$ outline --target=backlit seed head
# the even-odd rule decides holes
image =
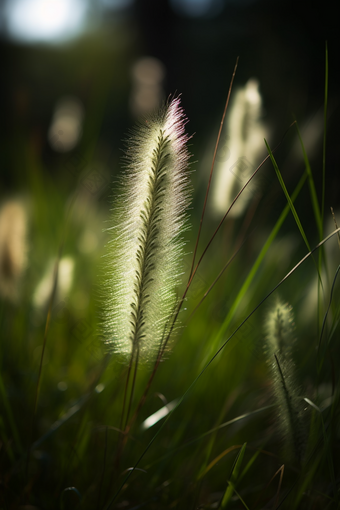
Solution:
[[[121,193],[114,203],[113,216],[113,225],[109,230],[111,239],[108,244],[105,263],[107,272],[104,325],[106,342],[112,351],[127,357],[139,355],[139,359],[147,359],[158,352],[159,346],[166,337],[169,331],[177,301],[176,286],[179,282],[184,243],[181,234],[187,226],[186,210],[190,202],[190,188],[188,174],[188,163],[189,155],[186,145],[188,138],[185,131],[186,118],[180,104],[179,98],[175,98],[156,116],[142,123],[134,132],[127,145],[125,172],[120,181]]]

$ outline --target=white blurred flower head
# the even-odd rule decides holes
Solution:
[[[44,275],[38,284],[33,295],[33,304],[35,308],[41,308],[47,304],[53,289],[55,274],[55,261],[50,261]],[[59,301],[66,298],[72,286],[74,270],[74,260],[70,257],[64,257],[59,261],[58,274],[58,281],[57,285],[56,296]]]
[[[250,79],[245,86],[237,91],[227,113],[227,120],[224,133],[221,139],[220,145],[228,148],[224,151],[225,157],[217,161],[215,167],[215,179],[213,189],[213,209],[218,214],[224,214],[237,194],[249,178],[260,162],[261,154],[265,152],[264,138],[266,137],[266,130],[261,119],[262,111],[262,100],[259,90],[259,82],[254,79]],[[250,184],[238,199],[230,212],[230,216],[237,217],[243,213],[254,192],[254,185]]]
[[[163,87],[163,82],[165,77],[166,71],[164,64],[159,59],[150,56],[146,56],[139,59],[135,62],[131,70],[132,82],[132,86],[130,102],[130,107],[133,114],[138,117],[150,114],[159,108],[163,100],[165,95]]]
[[[82,131],[82,125],[84,114],[84,110],[82,104],[76,97],[67,96],[60,99],[56,105],[51,125],[49,129],[48,136],[49,142],[51,146],[55,151],[65,153],[71,151],[78,143],[81,137]]]

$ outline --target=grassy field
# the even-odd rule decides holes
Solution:
[[[251,197],[245,213],[237,219],[227,216],[213,237],[220,222],[208,214],[210,195],[203,222],[194,267],[207,249],[188,288],[204,198],[194,195],[190,216],[191,228],[183,234],[186,241],[182,283],[177,292],[179,300],[184,295],[177,325],[169,340],[169,348],[161,358],[152,353],[146,363],[129,362],[125,357],[111,353],[103,341],[102,309],[105,304],[101,290],[108,278],[103,257],[111,224],[108,203],[100,198],[102,189],[112,184],[105,171],[95,168],[81,172],[82,150],[60,160],[60,167],[69,169],[69,180],[48,173],[32,148],[22,140],[17,141],[18,162],[25,161],[24,178],[31,196],[18,196],[2,202],[0,225],[1,300],[0,305],[1,350],[0,369],[0,509],[187,509],[240,508],[334,509],[339,507],[339,432],[339,335],[338,234],[323,242],[336,228],[324,186],[327,173],[325,119],[323,168],[310,169],[302,135],[295,124],[268,148],[268,178],[260,196]],[[286,151],[296,142],[305,168],[287,184],[280,154],[282,147]],[[327,65],[324,107],[326,120],[327,106]],[[72,175],[78,179],[70,193]],[[115,207],[115,190],[110,200]],[[261,176],[261,167],[253,181]]]

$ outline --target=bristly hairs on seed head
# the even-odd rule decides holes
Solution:
[[[110,240],[107,245],[106,260],[107,273],[104,322],[105,340],[111,351],[122,355],[126,359],[138,356],[140,360],[148,360],[157,352],[171,325],[171,320],[177,302],[176,287],[179,282],[184,243],[182,234],[188,226],[186,211],[191,200],[191,190],[188,173],[189,155],[187,148],[188,136],[185,131],[186,118],[178,97],[172,99],[157,115],[141,123],[128,141],[125,157],[125,171],[120,180],[121,192],[114,204]]]

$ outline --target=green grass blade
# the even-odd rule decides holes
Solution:
[[[311,251],[311,249],[306,236],[298,215],[291,198],[286,187],[280,171],[277,164],[272,152],[266,140],[265,142],[268,152],[276,173],[281,186],[283,190],[290,208],[298,227],[302,237],[309,251]]]
[[[263,447],[262,447],[258,449],[248,462],[246,466],[244,468],[240,476],[239,477],[239,481],[243,479],[243,478],[252,466],[263,449]]]
[[[234,450],[240,448],[240,445],[233,445],[222,452],[210,462],[210,463],[202,473],[199,477],[198,479],[203,478],[219,461],[224,457]]]
[[[218,429],[222,422],[225,414],[225,408],[222,408],[221,412],[217,421],[217,423],[215,427],[214,426],[215,432],[211,433],[208,443],[205,450],[205,457],[198,474],[197,479],[198,480],[202,477],[206,470],[211,453],[216,440]]]
[[[222,499],[221,508],[226,508],[233,495],[240,471],[247,443],[244,443],[238,454],[238,455],[234,463],[230,477],[228,481],[228,486]]]
[[[286,187],[280,171],[277,164],[272,152],[266,140],[265,139],[265,143],[272,162],[277,175],[278,179],[286,197],[288,203],[293,215],[302,237],[306,245],[308,250],[311,251],[311,249],[304,231],[298,215],[291,198]],[[317,264],[313,256],[312,257],[318,273],[318,280],[319,284],[318,291],[318,303],[320,303],[319,294],[320,296],[320,288],[323,289],[322,281],[321,276],[321,264],[322,258],[321,251],[320,249],[319,256],[319,264]],[[319,310],[318,318],[320,315],[321,311],[319,306]],[[318,319],[318,331],[319,329],[319,317]]]
[[[305,471],[303,477],[300,477],[301,481],[293,499],[292,508],[296,509],[300,508],[300,504],[308,489],[309,488],[313,487],[313,480],[319,468],[320,470],[320,458],[316,458],[314,462],[310,462],[308,467]],[[291,499],[290,501],[292,501],[292,497]]]
[[[324,317],[321,329],[321,331],[318,344],[318,354],[320,349],[323,334],[325,327],[327,318],[331,307],[336,280],[340,270],[340,265],[339,265],[336,270],[331,289],[330,294],[329,303],[325,314]]]
[[[249,510],[249,508],[246,504],[241,496],[234,487],[234,491],[235,493],[238,497],[242,503],[245,509],[248,510]]]

